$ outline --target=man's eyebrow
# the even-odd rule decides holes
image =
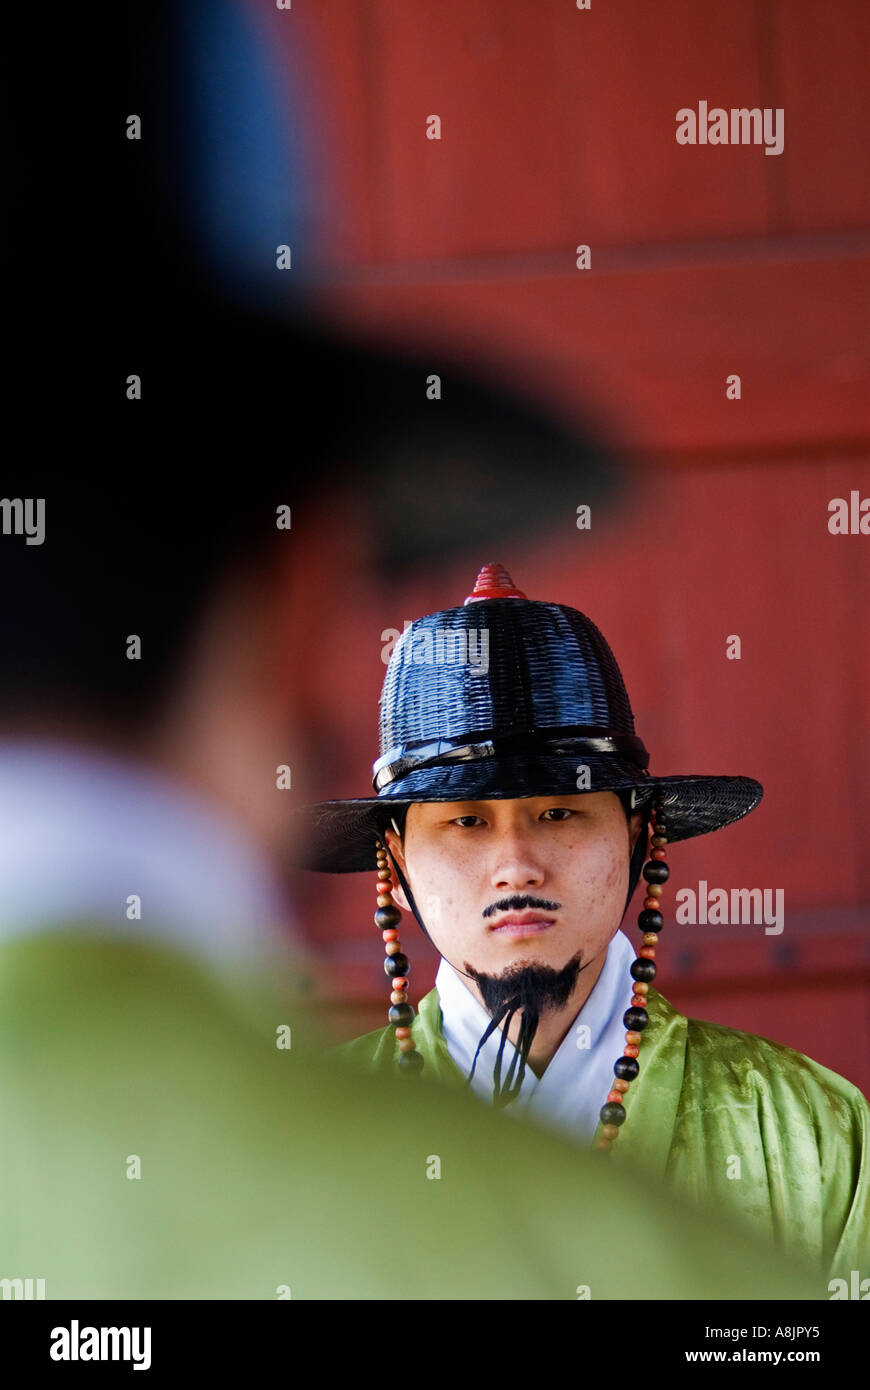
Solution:
[[[501,800],[508,801],[507,797],[502,799],[478,800],[468,800],[449,802],[430,802],[424,804],[436,810],[447,811],[451,808],[462,807],[490,808]],[[526,803],[553,802],[560,804],[564,804],[572,799],[577,794],[573,793],[565,793],[563,794],[548,794],[525,798],[513,798],[509,800],[520,800]]]

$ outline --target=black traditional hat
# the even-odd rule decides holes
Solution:
[[[330,872],[375,870],[377,843],[386,825],[415,802],[504,799],[611,790],[629,798],[629,807],[649,808],[655,798],[667,816],[669,841],[683,840],[722,828],[753,811],[764,795],[760,783],[746,776],[650,774],[648,752],[637,733],[626,687],[610,647],[596,625],[580,611],[563,605],[526,599],[500,565],[486,565],[464,605],[425,616],[409,626],[394,645],[380,700],[380,755],[373,767],[374,797],[324,801],[297,812],[307,868]]]

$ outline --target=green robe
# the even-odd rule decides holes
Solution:
[[[633,1159],[691,1198],[715,1203],[789,1254],[808,1260],[832,1277],[850,1278],[851,1270],[870,1277],[870,1110],[861,1092],[845,1079],[786,1046],[736,1029],[684,1017],[651,987],[648,1008],[650,1019],[640,1050],[640,1073],[626,1099],[626,1120],[610,1155],[610,1162],[631,1167]],[[451,1058],[443,1035],[439,995],[434,988],[420,1002],[412,1033],[425,1062],[421,1075],[459,1088],[466,1078]],[[337,1050],[344,1056],[377,1070],[393,1068],[398,1051],[391,1026],[354,1039]]]

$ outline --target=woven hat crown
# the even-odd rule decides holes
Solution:
[[[515,598],[497,598],[424,616],[407,628],[395,645],[385,677],[380,704],[380,756],[401,746],[426,740],[455,739],[487,730],[507,734],[577,725],[634,735],[634,720],[624,681],[609,645],[595,624],[581,612],[563,605]]]

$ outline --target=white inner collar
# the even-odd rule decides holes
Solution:
[[[518,1096],[506,1107],[506,1114],[525,1114],[574,1137],[592,1141],[600,1111],[614,1080],[613,1064],[623,1051],[625,1028],[621,1018],[631,1002],[633,990],[630,967],[636,956],[630,942],[620,929],[609,943],[601,975],[540,1079],[527,1065]],[[436,976],[445,1042],[452,1059],[468,1077],[480,1039],[492,1020],[480,1002],[472,995],[463,978],[443,957]],[[495,1029],[481,1049],[470,1088],[483,1100],[492,1101],[494,1066],[502,1036],[501,1029]],[[502,1057],[502,1078],[517,1051],[507,1038]]]

